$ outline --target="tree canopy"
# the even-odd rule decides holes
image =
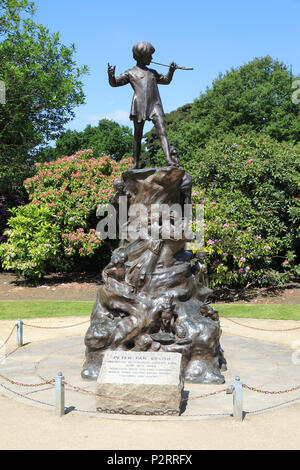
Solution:
[[[287,141],[298,142],[300,138],[300,118],[299,107],[292,103],[292,84],[296,77],[284,63],[267,56],[262,58],[257,58],[238,68],[233,68],[225,74],[220,74],[213,84],[192,103],[184,106],[166,115],[169,142],[178,147],[181,164],[190,161],[196,149],[203,147],[212,138],[217,138],[232,133],[239,135],[253,131],[266,134],[278,141]],[[163,157],[155,127],[145,135],[148,159],[151,164],[163,164]]]
[[[54,160],[64,155],[68,156],[78,151],[89,148],[93,149],[93,154],[97,157],[104,153],[109,155],[119,162],[123,157],[132,155],[132,142],[133,138],[131,129],[126,126],[122,126],[113,121],[104,119],[99,121],[97,126],[88,125],[83,131],[70,130],[64,131],[57,140],[54,148],[50,147],[45,148],[38,156],[39,161]]]
[[[0,163],[4,169],[24,165],[24,179],[29,174],[37,150],[48,141],[56,138],[60,135],[66,124],[74,115],[74,107],[85,102],[81,77],[88,71],[86,66],[78,67],[73,59],[75,48],[74,44],[65,47],[61,42],[59,33],[52,33],[44,26],[33,21],[33,17],[35,9],[33,3],[26,0],[2,0],[0,10],[0,79],[5,83],[6,93],[6,103],[0,106]]]

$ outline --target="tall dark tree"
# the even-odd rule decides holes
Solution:
[[[104,153],[113,157],[118,161],[126,155],[132,156],[132,142],[133,140],[132,131],[129,127],[120,125],[116,122],[104,119],[99,121],[98,126],[93,126],[89,125],[81,132],[74,130],[68,130],[62,133],[60,137],[57,139],[55,147],[46,147],[37,157],[39,161],[52,160],[59,158],[63,155],[73,155],[77,150],[93,149],[93,156],[99,156]]]
[[[236,69],[232,69],[224,75],[220,74],[213,84],[190,105],[185,106],[166,116],[169,139],[172,144],[177,146],[180,151],[181,162],[188,161],[192,158],[195,149],[204,146],[209,139],[232,133],[239,135],[253,131],[266,134],[279,141],[287,141],[298,142],[300,138],[300,108],[292,103],[292,84],[296,77],[284,63],[267,56],[262,58],[256,58],[248,63]],[[159,144],[154,128],[145,137],[150,159],[153,163],[162,163],[162,153],[159,149]]]

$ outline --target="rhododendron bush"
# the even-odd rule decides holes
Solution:
[[[206,262],[208,266],[210,286],[251,286],[255,285],[266,286],[279,286],[296,276],[294,261],[295,255],[292,251],[288,251],[285,256],[281,256],[282,243],[274,236],[263,237],[259,234],[255,234],[252,226],[245,227],[238,218],[229,218],[227,201],[215,201],[208,197],[203,197],[205,190],[195,190],[192,196],[194,202],[204,204],[205,221],[204,225],[204,245],[203,249],[206,253]],[[194,229],[199,229],[199,223],[203,223],[194,218]]]
[[[186,169],[193,177],[193,203],[204,203],[205,249],[208,253],[207,260],[212,285],[255,285],[276,286],[297,278],[300,273],[299,255],[300,241],[300,209],[299,188],[300,146],[289,143],[280,143],[263,134],[246,134],[242,136],[231,135],[215,140],[211,140],[206,147],[195,152],[195,158],[186,165]]]
[[[93,157],[93,150],[82,150],[73,155],[42,164],[38,163],[36,175],[26,180],[24,184],[29,196],[30,203],[12,210],[12,216],[8,223],[9,228],[5,231],[8,241],[0,245],[0,255],[4,268],[31,279],[39,278],[48,272],[77,270],[87,266],[87,259],[93,264],[99,263],[99,269],[109,256],[108,249],[104,247],[101,240],[96,234],[96,211],[97,205],[107,203],[113,194],[113,181],[124,171],[132,165],[132,160],[128,158],[117,162],[108,156]]]

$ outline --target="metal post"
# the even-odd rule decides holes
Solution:
[[[23,345],[23,321],[20,319],[18,319],[17,324],[17,345],[20,347],[24,346]]]
[[[64,377],[61,372],[59,372],[55,379],[56,400],[56,415],[61,417],[64,415],[65,407],[65,388],[63,383]]]
[[[234,381],[233,384],[233,415],[236,420],[241,421],[243,420],[243,385],[240,379],[241,378],[237,376]]]
[[[243,385],[240,379],[241,378],[237,376],[234,381],[232,385],[229,386],[229,387],[226,391],[227,394],[233,394],[233,416],[236,420],[241,421],[243,420]]]

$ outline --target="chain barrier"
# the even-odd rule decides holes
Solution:
[[[227,388],[226,388],[213,392],[209,393],[200,395],[195,397],[190,397],[183,400],[183,401],[192,400],[200,398],[204,398],[215,395],[219,394],[223,392],[226,392],[227,390]]]
[[[282,394],[291,392],[300,389],[300,385],[289,389],[278,391],[267,391],[255,388],[256,387],[251,387],[245,384],[243,384],[243,387],[251,391],[254,391],[258,393],[275,395],[276,394]]]
[[[300,329],[300,325],[299,327],[284,329],[268,329],[255,327],[244,324],[242,324],[230,318],[222,316],[220,316],[220,318],[224,318],[229,321],[243,327],[255,330],[265,331],[276,332],[283,332],[296,330]]]
[[[77,326],[90,322],[90,319],[89,319],[82,322],[76,324],[63,326],[50,327],[33,325],[28,324],[23,322],[23,325],[26,326],[34,328],[45,329],[55,329],[68,328]],[[7,343],[11,337],[14,331],[17,327],[17,325],[15,324],[12,329],[7,338],[0,346],[0,349],[4,347]]]
[[[75,390],[75,391],[85,393],[92,395],[97,395],[97,393],[93,392],[77,386],[72,385],[65,381],[63,381],[63,384],[68,386]]]
[[[11,337],[16,327],[16,324],[15,324],[12,329],[8,337],[7,338],[0,347],[0,349],[5,346]]]
[[[23,322],[23,325],[26,326],[34,328],[43,329],[56,329],[69,328],[77,326],[90,322],[90,319],[86,320],[86,321],[71,325],[61,326],[55,326],[49,327],[43,326],[31,325]]]
[[[24,387],[37,387],[41,386],[55,383],[55,379],[48,380],[42,383],[34,384],[27,384],[12,380],[5,376],[1,374],[0,373],[0,378],[14,385],[16,385]]]
[[[9,392],[22,398],[33,402],[52,407],[52,408],[56,406],[53,404],[47,403],[42,401],[28,396],[11,389],[0,383],[0,387]]]
[[[63,383],[76,391],[85,393],[96,396],[110,399],[121,400],[127,402],[137,403],[141,403],[141,401],[136,401],[132,400],[124,399],[120,397],[113,397],[104,395],[100,395],[95,392],[90,391],[77,386],[75,386],[65,381]],[[210,393],[200,395],[195,397],[183,398],[181,401],[193,400],[203,398],[205,398],[219,394],[223,392],[226,392],[226,388]],[[147,400],[143,400],[143,404],[144,402],[151,403],[168,403],[171,401],[165,402],[167,401]],[[173,401],[176,402],[176,400]]]
[[[141,401],[132,400],[109,396],[104,395],[100,395],[97,393],[71,384],[66,381],[63,381],[63,384],[71,388],[75,391],[85,393],[91,395],[114,400],[121,400],[130,403],[141,403]],[[23,383],[10,379],[4,375],[0,374],[0,378],[14,385],[25,387],[38,387],[46,385],[51,385],[55,383],[55,379],[47,380],[43,378],[44,382],[36,384]],[[288,389],[277,391],[271,391],[258,389],[254,387],[249,386],[243,382],[243,388],[252,391],[259,393],[272,395],[289,393],[300,389],[300,385]],[[194,397],[182,398],[181,400],[182,402],[187,401],[198,399],[205,398],[219,394],[227,391],[227,387],[219,390],[205,394],[199,395]],[[170,401],[152,400],[143,400],[143,402],[152,403],[170,403]],[[173,400],[173,402],[177,402],[177,400]]]
[[[121,400],[130,403],[141,403],[141,401],[132,400],[97,394],[96,392],[90,391],[81,387],[75,386],[63,380],[63,384],[78,392],[114,400]],[[22,387],[39,387],[47,385],[55,385],[55,379],[47,380],[40,376],[43,381],[42,383],[34,384],[23,383],[10,379],[0,373],[0,378],[14,385]],[[242,387],[248,390],[263,394],[273,395],[289,393],[300,389],[300,385],[285,390],[275,391],[261,390],[243,383]],[[300,325],[299,327],[284,329],[270,329],[260,328],[242,324],[230,318],[224,317],[220,317],[225,319],[240,326],[255,330],[275,332],[291,331],[300,329]],[[22,325],[34,328],[45,329],[57,329],[68,328],[78,326],[89,322],[91,320],[89,319],[76,324],[63,326],[51,327],[32,325],[25,323]],[[194,397],[182,398],[180,402],[210,397],[227,391],[227,387],[216,391],[200,395]],[[13,327],[4,343],[0,347],[0,349],[7,344],[17,326],[16,323]],[[170,403],[170,401],[146,400],[142,402],[153,403]]]

